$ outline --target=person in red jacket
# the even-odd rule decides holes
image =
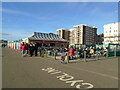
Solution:
[[[22,55],[23,57],[26,56],[26,46],[24,42],[20,45],[20,50],[22,51]]]
[[[72,46],[69,51],[68,51],[70,59],[73,59],[74,49]]]

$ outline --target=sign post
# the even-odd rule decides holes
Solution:
[[[98,60],[98,51],[96,51],[96,60]]]
[[[114,52],[114,57],[118,56],[117,55],[116,50],[117,52],[116,48],[116,46]]]
[[[56,60],[56,52],[54,52],[54,60]]]
[[[84,51],[84,62],[86,62],[86,51]]]

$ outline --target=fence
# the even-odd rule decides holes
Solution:
[[[74,55],[72,56],[73,60],[83,60],[85,62],[91,60],[99,60],[101,58],[105,58],[113,56],[116,57],[116,56],[120,56],[120,44],[105,44],[99,45],[95,44],[91,45],[84,44],[86,45],[80,44],[75,44],[75,50],[76,48]],[[59,61],[61,58],[61,52],[53,49],[51,50],[46,49],[44,55],[44,57],[51,57],[55,59],[53,60],[57,60],[59,56]],[[8,45],[9,48],[11,48],[15,49],[20,50],[20,46],[21,42],[9,42]],[[96,49],[94,53],[95,54],[90,54],[88,50],[84,49],[88,47],[88,48],[93,47]],[[67,58],[69,63],[71,61],[72,60],[68,59],[68,55]],[[82,48],[85,50],[80,49]],[[76,49],[79,48],[79,50]]]
[[[103,52],[107,47],[107,51],[108,57],[113,56],[120,56],[120,44],[101,44],[103,45],[91,44],[92,45],[88,44],[83,44],[85,45],[81,44],[75,44],[75,48],[82,48],[91,47],[95,47],[98,51],[99,52]]]

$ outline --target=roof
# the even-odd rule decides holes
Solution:
[[[72,27],[84,26],[95,28],[97,28],[97,27],[84,24],[79,24],[81,25],[76,25]]]
[[[115,23],[104,24],[105,25],[117,24],[120,24],[120,22],[113,22]]]
[[[69,42],[67,41],[62,38],[60,38],[57,34],[51,33],[44,33],[34,32],[32,36],[30,37],[28,37],[28,39],[33,40],[40,40],[53,41],[60,41]]]
[[[57,31],[61,30],[65,30],[69,31],[69,29],[62,28],[60,29],[55,30]]]

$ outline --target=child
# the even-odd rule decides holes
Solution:
[[[63,49],[63,51],[61,55],[61,63],[63,63],[67,64],[66,60],[65,62],[66,53]]]
[[[65,57],[65,61],[68,63],[69,63],[69,59],[68,52],[67,52]]]
[[[41,57],[44,57],[45,51],[43,47],[42,48],[41,53]]]

